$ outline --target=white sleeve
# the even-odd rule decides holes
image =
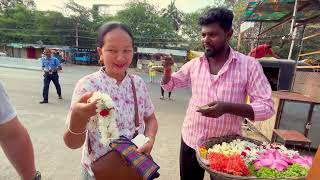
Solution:
[[[3,124],[13,119],[16,115],[16,111],[14,107],[12,105],[9,100],[9,98],[1,82],[0,83],[0,124]]]

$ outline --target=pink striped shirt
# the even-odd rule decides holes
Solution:
[[[198,106],[204,105],[214,101],[219,101],[244,104],[246,95],[250,96],[250,104],[254,112],[254,120],[264,120],[269,118],[274,114],[274,110],[272,98],[272,91],[269,83],[263,72],[261,65],[254,58],[247,56],[235,51],[231,49],[230,54],[228,59],[216,76],[210,73],[209,65],[205,55],[194,59],[185,64],[178,72],[172,74],[171,80],[166,84],[161,86],[167,91],[172,91],[173,89],[191,87],[192,91],[192,96],[189,103],[182,129],[182,138],[187,145],[195,149],[196,145],[211,137],[216,137],[234,134],[241,134],[241,117],[229,114],[225,114],[218,118],[211,118],[202,116],[200,113],[196,112]]]

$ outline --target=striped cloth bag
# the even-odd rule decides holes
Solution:
[[[159,177],[161,175],[156,171],[158,171],[160,167],[153,161],[151,156],[147,156],[147,155],[136,152],[137,148],[137,146],[124,136],[122,136],[117,140],[111,143],[110,142],[110,147],[124,157],[126,161],[130,163],[130,165],[136,169],[143,177],[143,178],[147,180],[151,180]]]

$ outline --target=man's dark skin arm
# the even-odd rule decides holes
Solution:
[[[223,115],[224,114],[230,114],[242,117],[251,119],[252,121],[254,118],[254,112],[251,106],[247,104],[240,104],[224,102],[212,102],[205,106],[198,108],[200,109],[196,111],[199,112],[203,115],[203,116],[217,118]]]

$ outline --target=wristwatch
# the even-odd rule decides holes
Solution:
[[[36,171],[36,175],[35,176],[32,180],[41,180],[41,173],[38,171]]]

